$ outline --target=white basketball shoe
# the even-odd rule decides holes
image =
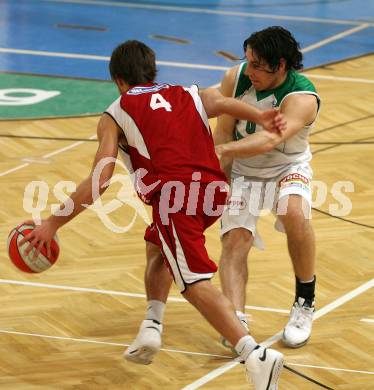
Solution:
[[[311,335],[313,318],[313,314],[315,310],[313,301],[311,305],[306,302],[304,298],[299,297],[291,309],[289,322],[288,322],[283,331],[282,340],[285,345],[292,348],[297,348],[302,346],[306,344]]]
[[[250,382],[253,383],[255,390],[278,390],[278,383],[283,366],[284,357],[282,353],[272,349],[268,349],[258,345],[249,355],[245,362],[247,376]]]
[[[152,363],[154,355],[160,350],[162,343],[161,339],[162,329],[162,324],[156,321],[152,320],[143,320],[140,327],[139,331],[135,339],[132,343],[126,350],[123,355],[125,359],[135,363],[147,365]]]

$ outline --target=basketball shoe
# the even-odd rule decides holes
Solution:
[[[283,354],[275,350],[265,348],[262,346],[258,345],[250,354],[244,362],[248,379],[254,386],[255,390],[278,390],[278,383],[281,372],[283,368],[283,362],[284,358]]]
[[[124,353],[124,357],[125,359],[135,363],[147,365],[152,363],[154,355],[160,350],[162,342],[161,339],[162,329],[162,325],[158,321],[152,320],[143,320],[140,327],[139,331],[135,339],[129,347],[128,347]]]
[[[313,314],[315,310],[314,303],[306,300],[300,296],[291,309],[289,322],[288,322],[283,331],[282,340],[286,346],[293,348],[297,348],[305,345],[310,337],[312,329]]]

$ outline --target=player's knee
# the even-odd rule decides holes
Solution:
[[[293,240],[297,240],[301,241],[305,239],[305,235],[311,228],[311,224],[309,219],[305,217],[303,213],[298,212],[294,212],[289,214],[282,219],[282,222],[286,230],[286,234],[292,238]]]
[[[160,266],[163,262],[163,258],[160,250],[158,246],[151,242],[147,241],[146,242],[146,252],[147,262],[153,264],[160,264]]]
[[[183,297],[190,303],[195,306],[198,304],[198,303],[201,298],[205,296],[205,291],[208,291],[211,287],[212,286],[210,280],[202,280],[195,283],[186,285],[185,289],[182,293]]]
[[[277,211],[277,215],[284,225],[293,224],[303,224],[310,219],[310,206],[307,200],[303,197],[294,195],[281,198],[278,203]]]
[[[296,225],[303,226],[308,220],[301,209],[292,209],[287,212],[288,213],[282,217],[284,218],[280,217],[285,226],[286,225]]]
[[[223,236],[222,243],[222,250],[223,254],[226,253],[230,253],[231,255],[238,252],[243,253],[248,252],[251,246],[253,241],[253,237],[252,233],[248,230],[243,228],[238,228],[229,231]]]

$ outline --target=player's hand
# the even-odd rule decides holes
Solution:
[[[57,228],[51,221],[47,219],[48,220],[42,220],[40,225],[35,226],[34,221],[26,221],[25,224],[32,225],[36,227],[20,241],[19,246],[23,245],[25,242],[29,242],[29,244],[24,253],[25,253],[26,257],[34,247],[35,249],[33,257],[35,261],[44,245],[47,249],[47,256],[50,257],[51,255],[51,242],[55,234],[56,234]]]
[[[215,148],[215,152],[217,157],[220,163],[221,161],[223,149],[223,144],[219,144],[221,145],[216,145]]]
[[[263,111],[261,114],[260,121],[260,125],[267,131],[279,134],[281,135],[286,129],[287,127],[287,123],[286,119],[282,113],[280,113],[280,111],[276,109],[268,109],[270,110]]]
[[[234,160],[230,157],[229,157],[224,154],[225,144],[215,145],[215,152],[219,161],[221,170],[224,172],[227,179],[230,180],[231,174],[231,169],[233,161]]]

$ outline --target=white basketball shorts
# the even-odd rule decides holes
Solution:
[[[256,227],[259,216],[271,212],[276,216],[275,229],[281,232],[284,232],[283,224],[277,216],[284,211],[278,205],[280,199],[288,195],[299,195],[307,201],[303,203],[305,218],[311,218],[311,187],[312,171],[308,163],[302,163],[289,166],[279,175],[273,178],[265,178],[244,176],[233,174],[231,184],[231,191],[229,199],[221,220],[221,236],[233,229],[238,228],[244,228],[250,231],[254,238],[254,246],[260,249],[264,249],[264,245]]]

